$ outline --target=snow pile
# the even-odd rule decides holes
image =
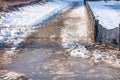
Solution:
[[[100,24],[104,27],[108,29],[113,29],[117,27],[119,27],[120,21],[120,1],[106,1],[108,2],[101,1],[97,1],[95,2],[89,2],[90,7],[92,10],[96,19],[98,19]]]
[[[101,52],[100,50],[96,50],[92,51],[92,52],[86,49],[84,45],[79,44],[73,48],[70,48],[65,51],[71,55],[71,56],[75,57],[79,57],[87,59],[89,58],[94,64],[98,64],[99,63],[104,62],[108,64],[113,67],[118,68],[120,69],[120,55],[111,53],[109,52]]]
[[[92,61],[95,63],[104,62],[110,64],[112,66],[120,69],[120,57],[119,59],[117,54],[113,54],[109,52],[102,52],[98,50],[95,50],[93,53]]]
[[[0,47],[3,47],[3,46],[7,45],[8,48],[11,43],[13,46],[15,46],[15,47],[18,46],[18,44],[20,44],[24,40],[24,37],[23,36],[25,35],[26,32],[29,30],[27,27],[5,27],[5,28],[1,28],[1,30],[0,30],[0,37],[1,39],[0,39],[0,42],[1,44]],[[3,43],[5,43],[4,45]],[[24,35],[23,34],[24,33]],[[3,44],[3,45],[2,45]]]
[[[20,6],[19,10],[21,11],[16,11],[10,12],[6,14],[5,15],[5,16],[0,19],[0,25],[3,26],[32,26],[36,25],[43,24],[43,22],[51,16],[52,16],[57,13],[61,10],[69,5],[69,3],[64,1],[55,1],[51,2],[47,2],[46,4],[42,4],[42,5],[38,3],[39,4],[29,5],[21,8]]]
[[[1,80],[31,80],[33,79],[28,79],[24,74],[20,74],[15,72],[10,72],[6,73],[4,76],[3,75]]]

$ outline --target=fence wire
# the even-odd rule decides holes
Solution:
[[[96,20],[95,29],[95,34],[94,32],[95,36],[95,42],[102,44],[105,44],[105,46],[110,46],[115,47],[120,49],[120,25],[117,27],[113,29],[107,29],[103,26],[100,24],[99,25],[99,20]]]

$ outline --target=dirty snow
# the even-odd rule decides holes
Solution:
[[[120,21],[120,1],[106,1],[108,2],[101,1],[97,1],[95,2],[89,2],[90,8],[91,8],[96,19],[98,19],[100,24],[104,27],[108,29],[113,29],[117,27],[119,27]]]
[[[33,79],[28,79],[28,77],[26,77],[26,75],[14,72],[9,72],[7,73],[1,77],[2,79],[0,80],[31,80]]]
[[[70,48],[76,46],[77,43],[81,42],[82,43],[86,43],[87,41],[87,29],[85,16],[84,11],[85,10],[84,6],[80,6],[70,11],[70,12],[64,17],[68,19],[65,19],[63,25],[64,23],[64,27],[61,31],[61,33],[62,43],[63,47],[68,48]]]
[[[88,59],[94,64],[98,64],[102,62],[106,63],[115,68],[116,68],[120,69],[120,58],[117,57],[117,54],[115,54],[108,52],[103,52],[105,51],[102,52],[99,50],[90,51],[86,49],[84,45],[79,44],[73,48],[70,48],[65,51],[67,52],[73,57],[78,57],[86,59]]]
[[[3,16],[1,16],[0,23],[0,43],[13,42],[13,48],[15,45],[15,47],[19,45],[24,39],[24,37],[23,36],[27,34],[24,34],[28,32],[32,29],[40,26],[50,19],[52,17],[57,14],[62,10],[68,7],[71,3],[64,1],[57,1],[53,0],[53,1],[45,3],[45,4],[38,3],[33,5],[29,5],[24,7],[20,7],[19,10],[20,11],[11,11],[7,13]],[[0,45],[1,48],[4,45]]]

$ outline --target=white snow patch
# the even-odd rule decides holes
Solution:
[[[85,16],[84,6],[80,6],[80,7],[72,10],[68,15],[70,18],[78,18],[76,17],[80,18],[84,18]]]
[[[58,1],[56,2],[47,2],[47,3],[42,5],[38,3],[39,4],[30,5],[20,8],[20,11],[16,11],[10,12],[4,15],[6,16],[1,18],[3,19],[0,19],[0,25],[4,26],[8,25],[13,26],[31,26],[42,23],[43,20],[45,20],[50,16],[51,16],[59,11],[69,5],[69,3],[64,1]]]
[[[106,1],[108,2],[101,1],[98,1],[94,2],[89,2],[90,7],[92,10],[94,14],[96,19],[98,19],[100,24],[104,27],[108,29],[113,29],[117,27],[119,27],[120,21],[120,1]]]
[[[25,80],[23,79],[27,80],[31,80],[33,79],[28,79],[28,77],[26,77],[26,75],[14,72],[9,72],[4,75],[2,80]]]
[[[61,31],[62,31],[61,34],[63,48],[64,47],[70,48],[75,46],[77,42],[78,43],[82,40],[86,40],[87,42],[87,30],[86,21],[85,17],[84,10],[85,9],[84,6],[82,6],[72,9],[65,17],[68,19],[65,19],[64,24],[63,22],[64,26]]]

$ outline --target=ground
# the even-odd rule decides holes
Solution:
[[[68,17],[72,21],[76,19],[76,22],[78,21],[78,23],[81,22],[79,23],[85,22],[78,19],[77,20],[75,16],[69,17],[72,12],[77,9],[80,9],[78,8],[73,8],[64,12],[60,15],[57,16],[51,20],[41,27],[36,29],[29,33],[29,34],[25,40],[24,44],[25,45],[21,47],[14,51],[10,50],[6,50],[11,52],[12,55],[12,51],[14,53],[18,55],[13,59],[12,63],[10,62],[5,62],[1,61],[5,64],[1,66],[1,69],[2,73],[3,73],[1,78],[7,78],[5,77],[2,76],[8,75],[7,72],[10,75],[11,72],[18,72],[15,74],[21,73],[25,74],[28,77],[34,80],[77,80],[81,80],[79,79],[86,80],[103,80],[107,79],[118,80],[120,79],[120,74],[119,70],[111,68],[106,64],[105,63],[95,64],[89,59],[85,59],[78,57],[72,57],[67,51],[66,53],[66,48],[61,47],[62,42],[64,37],[66,40],[71,39],[71,36],[67,35],[68,36],[61,36],[66,34],[62,32],[64,31],[63,30],[67,32],[65,33],[70,33],[71,30],[68,25],[67,27],[65,23],[69,21]],[[74,30],[77,30],[77,27],[75,28],[72,29]],[[71,33],[77,34],[76,33],[76,32],[76,31]],[[72,42],[74,42],[74,40],[69,40]],[[11,76],[7,77],[9,76],[6,77],[11,78]]]
[[[76,5],[78,6],[68,8],[63,11],[58,15],[53,18],[45,24],[37,28],[30,30],[31,31],[26,34],[28,35],[20,37],[24,39],[24,40],[21,45],[15,48],[14,47],[10,48],[5,48],[0,50],[0,79],[5,80],[18,80],[22,78],[24,80],[53,80],[105,80],[119,80],[120,78],[120,69],[119,71],[120,59],[118,53],[120,53],[119,51],[103,47],[99,45],[90,45],[84,46],[88,43],[86,43],[87,39],[87,32],[86,19],[84,13],[84,7],[80,5]],[[116,68],[116,64],[117,66],[119,68]]]

